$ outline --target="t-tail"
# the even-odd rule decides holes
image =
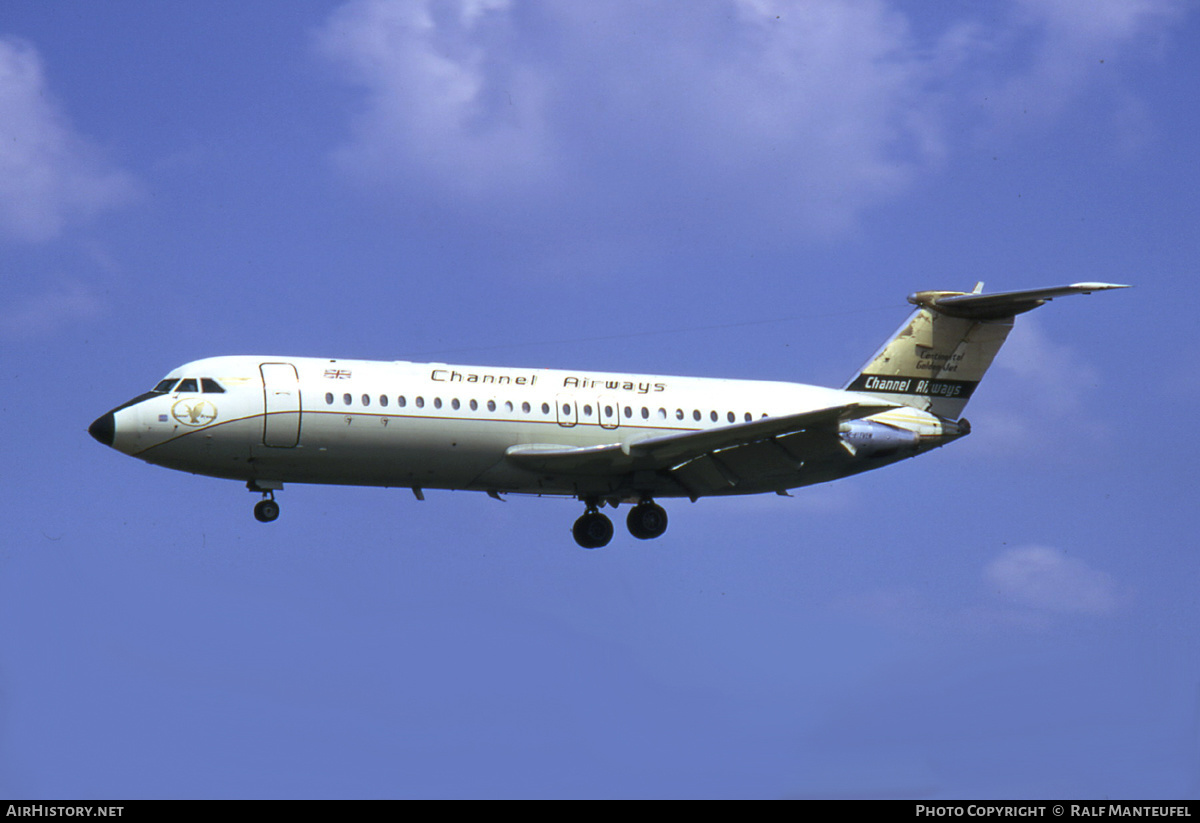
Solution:
[[[921,291],[907,297],[918,308],[898,331],[844,388],[848,390],[876,396],[926,411],[948,420],[957,420],[1012,328],[1015,315],[1032,310],[1057,297],[1128,287],[1109,283],[1080,283],[1058,287],[983,295],[981,282],[973,292]]]

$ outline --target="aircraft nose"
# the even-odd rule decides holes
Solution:
[[[109,412],[98,418],[89,426],[88,431],[91,436],[99,442],[107,446],[112,447],[115,439],[115,418],[113,412]]]

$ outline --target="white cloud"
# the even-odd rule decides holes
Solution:
[[[1077,43],[1095,46],[1112,45],[1140,37],[1153,36],[1166,24],[1173,22],[1183,15],[1187,5],[1181,0],[1018,0],[1024,14],[1050,28],[1054,36]]]
[[[1017,629],[1039,633],[1053,628],[1067,615],[1101,616],[1113,613],[1128,601],[1128,592],[1120,587],[1112,575],[1094,568],[1082,559],[1070,557],[1060,549],[1039,545],[1026,545],[1005,550],[982,569],[982,580],[987,593],[982,600],[968,591],[968,601],[960,605],[950,605],[962,588],[948,576],[942,583],[947,589],[941,593],[899,585],[864,591],[835,601],[834,608],[869,622],[898,630],[916,632],[965,631],[970,633]]]
[[[1168,26],[1183,16],[1185,5],[1179,0],[1018,0],[1017,25],[1025,27],[1024,35],[1031,38],[1031,55],[1028,65],[1005,80],[1000,88],[991,94],[996,118],[1010,128],[1022,124],[1041,124],[1072,100],[1088,83],[1116,83],[1113,65],[1134,46],[1162,37]],[[1127,120],[1132,101],[1119,98],[1113,112],[1115,118]]]
[[[1044,456],[1047,445],[1053,443],[1060,452],[1064,445],[1061,433],[1070,432],[1070,445],[1092,451],[1112,434],[1100,421],[1090,403],[1102,381],[1101,372],[1070,346],[1057,342],[1044,332],[1041,321],[1032,315],[1021,315],[987,375],[981,393],[987,397],[969,410],[975,428],[993,453],[1015,458],[1035,451]]]
[[[474,203],[499,214],[568,213],[580,226],[600,221],[689,221],[770,232],[821,234],[850,226],[864,210],[900,196],[920,175],[936,171],[962,134],[964,111],[977,111],[980,95],[990,95],[997,122],[1036,96],[1046,119],[1091,80],[1094,61],[1164,31],[1179,5],[1171,0],[1025,2],[996,20],[945,20],[937,13],[879,0],[699,0],[685,5],[624,0],[601,3],[489,0],[353,0],[337,10],[317,34],[320,48],[364,94],[348,138],[336,151],[338,167],[366,182],[461,206]],[[1137,103],[1125,95],[1123,120]],[[921,14],[920,36],[910,23]]]
[[[102,160],[97,150],[74,131],[48,91],[39,56],[30,44],[12,38],[0,38],[0,234],[23,241],[43,241],[57,236],[68,223],[127,201],[136,189],[131,177]]]
[[[521,197],[533,191],[545,203],[639,203],[642,213],[703,202],[720,211],[767,213],[801,231],[844,225],[863,207],[895,193],[944,152],[936,114],[937,96],[924,94],[929,59],[912,44],[904,18],[880,2],[705,2],[681,6],[638,3],[577,4],[485,2],[356,0],[339,9],[319,35],[320,48],[365,92],[365,104],[353,123],[351,139],[337,151],[338,163],[362,179],[428,183],[454,195]]]
[[[1097,385],[1100,379],[1098,369],[1081,359],[1072,347],[1055,342],[1043,331],[1040,321],[1030,316],[1021,316],[1017,321],[997,362],[998,369],[1008,373],[1023,384],[1035,405],[1039,416],[1062,417],[1082,409],[1088,390]]]
[[[457,195],[478,196],[513,187],[522,188],[541,182],[552,159],[547,140],[543,82],[511,51],[513,44],[506,0],[463,0],[455,3],[391,2],[352,2],[337,11],[320,35],[320,48],[366,90],[366,104],[354,122],[352,140],[338,151],[337,162],[352,173],[368,179],[379,177],[413,177],[415,183],[437,183]]]
[[[1043,546],[1028,546],[1009,549],[985,568],[986,582],[1004,598],[1023,607],[1060,613],[1103,614],[1112,611],[1117,605],[1116,587],[1111,575],[1094,569],[1082,560],[1068,557],[1061,551]]]

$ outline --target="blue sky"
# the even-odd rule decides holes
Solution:
[[[14,3],[0,11],[0,349],[4,354],[0,583],[0,795],[34,797],[1195,797],[1200,790],[1200,673],[1195,446],[1187,411],[1200,399],[1194,275],[1198,252],[1198,16],[1176,0],[980,2],[552,2]],[[666,502],[672,526],[661,540],[585,553],[569,537],[578,503],[443,492],[288,486],[278,523],[259,525],[241,485],[154,468],[100,447],[85,434],[89,422],[190,359],[240,353],[398,359],[761,378],[840,386],[905,318],[914,289],[970,289],[978,279],[996,291],[1090,280],[1134,284],[1130,291],[1062,300],[1023,318],[968,409],[973,435],[921,459],[785,497]]]

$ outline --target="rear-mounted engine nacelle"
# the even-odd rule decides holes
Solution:
[[[904,452],[915,452],[919,444],[919,435],[914,432],[896,428],[872,421],[856,420],[840,423],[839,432],[842,441],[856,457],[885,457]]]

